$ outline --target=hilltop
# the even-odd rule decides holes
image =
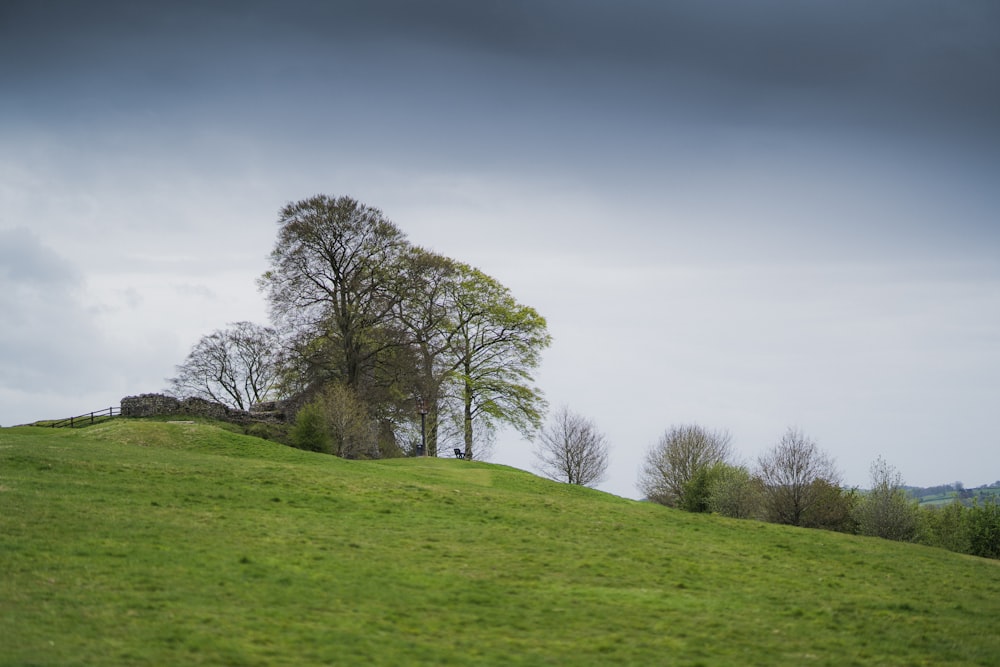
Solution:
[[[533,664],[998,664],[1000,650],[992,622],[1000,612],[1000,563],[916,545],[683,512],[544,480],[523,471],[486,463],[430,458],[352,461],[296,450],[206,424],[118,419],[83,429],[0,428],[0,531],[5,574],[0,584],[0,664],[122,665]]]

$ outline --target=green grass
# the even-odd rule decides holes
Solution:
[[[208,425],[118,420],[84,429],[0,428],[0,665],[324,665],[328,664],[539,665],[997,665],[1000,661],[995,619],[1000,615],[1000,563],[914,545],[693,514],[546,481],[509,467],[447,459],[402,459],[359,463],[303,452]]]

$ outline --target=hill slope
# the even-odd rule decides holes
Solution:
[[[36,428],[0,429],[0,664],[117,665],[536,664],[1000,664],[1000,643],[992,626],[1000,611],[999,563],[912,545],[678,512],[585,489],[556,484],[504,466],[444,459],[411,459],[359,462],[302,452],[204,425],[119,420],[75,432]]]

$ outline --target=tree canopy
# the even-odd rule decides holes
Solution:
[[[403,232],[379,211],[348,197],[333,198],[320,195],[285,206],[280,213],[278,238],[270,256],[270,268],[258,281],[288,351],[284,374],[286,392],[315,396],[331,385],[343,385],[365,405],[368,414],[379,424],[380,438],[411,437],[417,401],[426,406],[429,454],[437,454],[440,439],[461,443],[469,459],[499,426],[509,426],[529,437],[540,425],[546,404],[532,377],[542,350],[551,343],[545,320],[533,309],[519,303],[502,283],[473,267],[410,244]]]

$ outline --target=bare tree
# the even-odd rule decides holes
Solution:
[[[901,474],[880,456],[872,463],[870,471],[872,488],[863,496],[854,510],[854,516],[857,523],[857,529],[860,534],[880,537],[893,540],[912,541],[917,535],[919,518],[917,504],[909,498],[904,488]]]
[[[551,422],[540,431],[535,453],[538,470],[551,479],[584,486],[592,486],[603,481],[609,462],[609,450],[606,437],[598,431],[594,423],[564,406],[557,411]]]
[[[718,463],[727,463],[731,457],[731,435],[724,431],[709,431],[698,425],[671,427],[647,453],[639,476],[639,489],[647,499],[673,507],[679,507],[683,502],[686,487],[699,472]]]
[[[826,495],[821,491],[830,486],[839,487],[840,475],[832,458],[819,449],[816,443],[807,437],[799,429],[789,428],[778,444],[758,459],[758,473],[764,487],[765,501],[769,518],[774,522],[801,526],[809,511],[815,511]]]
[[[370,417],[364,404],[352,389],[343,384],[333,384],[324,391],[321,399],[331,440],[332,453],[343,458],[355,459],[360,458],[380,458],[377,425]]]
[[[216,331],[201,338],[181,365],[177,366],[178,375],[170,379],[168,393],[178,397],[198,397],[217,402],[239,410],[247,410],[254,404],[268,399],[275,388],[278,377],[278,336],[273,329],[244,321],[231,324],[227,329]]]

